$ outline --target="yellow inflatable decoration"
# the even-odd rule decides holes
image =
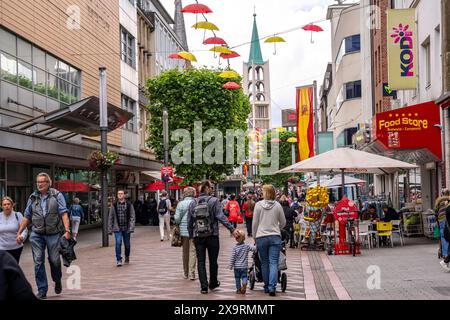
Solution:
[[[325,208],[329,203],[329,199],[328,192],[327,188],[326,188],[319,185],[315,187],[308,189],[307,193],[306,198],[307,203],[312,207],[317,208]]]

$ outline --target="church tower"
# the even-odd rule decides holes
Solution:
[[[249,98],[252,108],[252,113],[250,114],[248,119],[249,129],[255,129],[257,128],[263,130],[271,128],[271,108],[270,85],[270,74],[269,61],[263,61],[256,19],[256,14],[254,14],[254,20],[250,53],[248,62],[244,63],[243,72],[243,83],[244,91]]]

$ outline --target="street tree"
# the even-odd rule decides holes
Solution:
[[[227,135],[226,131],[231,129],[235,130],[240,129],[244,132],[248,130],[247,119],[251,110],[249,101],[242,89],[232,90],[223,88],[224,84],[230,80],[219,77],[220,70],[200,69],[191,68],[187,69],[171,69],[148,81],[147,86],[147,94],[150,100],[148,107],[151,117],[148,125],[149,137],[147,143],[154,151],[158,160],[164,159],[163,133],[163,107],[167,108],[169,119],[169,137],[178,129],[184,129],[189,131],[191,145],[189,161],[182,163],[171,162],[177,174],[184,177],[188,185],[206,178],[211,180],[220,181],[223,176],[232,174],[233,168],[241,164],[241,159],[237,159],[237,145],[232,141],[225,139]],[[213,158],[218,160],[211,164],[203,158],[201,164],[194,160],[200,156],[194,152],[194,125],[195,121],[201,121],[203,133],[210,129],[215,129],[221,132],[222,140],[216,136],[202,139],[202,152],[206,149],[212,150],[211,145],[220,145],[220,148],[215,148],[211,154]],[[233,164],[226,160],[225,152],[230,152],[231,147],[234,152]],[[170,140],[169,154],[179,142]],[[232,79],[239,83],[242,79]],[[221,156],[220,149],[224,151]]]

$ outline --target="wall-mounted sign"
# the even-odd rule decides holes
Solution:
[[[384,83],[383,86],[383,97],[393,97],[393,99],[397,99],[397,90],[394,90],[390,88],[388,83]]]

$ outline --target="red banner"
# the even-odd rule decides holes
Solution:
[[[161,167],[161,179],[163,183],[172,183],[173,181],[173,167]]]

